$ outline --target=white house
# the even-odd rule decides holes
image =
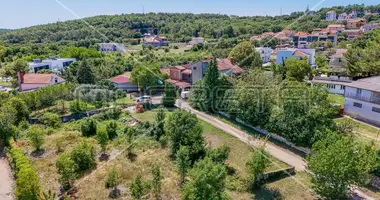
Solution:
[[[328,21],[336,21],[337,17],[337,13],[336,12],[331,10],[332,11],[328,11],[326,14],[326,16],[325,20]]]
[[[263,63],[267,63],[271,61],[271,57],[272,49],[268,47],[258,47],[256,48],[255,48],[258,53],[259,51],[260,55],[261,59],[262,59]]]
[[[40,59],[34,59],[33,62],[28,63],[29,68],[35,73],[37,73],[39,70],[46,69],[52,70],[54,73],[58,73],[66,67],[70,65],[72,63],[76,61],[76,59],[74,58],[57,58],[54,56],[53,56],[49,58],[51,59],[46,59],[41,61]]]
[[[380,76],[372,77],[358,80],[347,85],[345,91],[345,103],[344,108],[346,114],[367,122],[376,124],[380,126]]]
[[[205,43],[205,39],[202,37],[194,37],[189,43],[189,45],[195,45],[199,43]]]
[[[290,48],[286,48],[284,49],[279,49],[277,52],[276,66],[277,65],[282,64],[286,59],[290,57],[294,57],[299,59],[306,58],[308,59],[310,65],[315,65],[315,49],[300,49]]]
[[[138,86],[133,83],[131,83],[128,77],[124,75],[118,75],[118,76],[111,78],[110,81],[113,82],[116,87],[121,90],[129,92],[134,92],[138,91]]]
[[[19,86],[19,90],[22,92],[23,91],[27,91],[36,90],[42,87],[58,84],[65,82],[65,80],[55,74],[30,74],[18,73]]]
[[[112,52],[124,52],[126,51],[125,48],[124,44],[118,43],[101,43],[97,44],[99,45],[99,51],[103,53]]]
[[[352,78],[351,77],[337,76],[330,76],[322,75],[320,76],[316,76],[312,81],[313,84],[316,83],[322,84],[326,86],[328,88],[328,92],[333,94],[337,94],[344,95],[346,86],[348,85],[352,82]]]

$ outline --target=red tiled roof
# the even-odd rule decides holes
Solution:
[[[170,67],[170,69],[181,70],[181,71],[187,69],[185,67],[181,66],[172,66],[174,67]]]
[[[170,69],[168,68],[162,68],[160,69],[161,73],[165,74],[170,75]]]
[[[186,74],[192,74],[192,71],[188,69],[185,70],[181,73]]]
[[[309,56],[309,55],[305,53],[298,50],[297,50],[292,54],[295,56]]]
[[[180,87],[191,87],[191,84],[187,82],[174,80],[172,79],[167,79],[164,81],[172,84],[175,86]]]
[[[306,36],[309,34],[305,32],[298,32],[294,35],[299,36]]]
[[[54,74],[26,74],[24,75],[23,84],[49,84],[53,79],[54,78],[58,78],[60,81],[61,82],[65,80]]]
[[[112,82],[117,83],[127,83],[129,82],[129,78],[128,77],[123,75],[119,75],[119,76],[114,77],[110,79]]]
[[[232,71],[234,74],[238,74],[244,72],[244,70],[238,66],[233,64],[230,59],[218,59],[218,69],[219,71],[232,70]]]
[[[191,68],[191,64],[187,64],[183,65],[183,67],[187,69]]]

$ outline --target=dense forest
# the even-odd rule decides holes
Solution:
[[[358,11],[359,15],[364,15],[365,12],[380,12],[380,6],[349,5],[345,7],[341,6],[321,9],[313,16],[305,16],[297,20],[301,16],[306,12],[294,12],[289,15],[275,16],[260,16],[242,17],[217,14],[163,13],[133,14],[127,14],[108,16],[98,16],[86,18],[82,20],[73,20],[42,25],[9,31],[0,35],[0,39],[9,44],[36,43],[45,43],[58,42],[62,44],[66,44],[76,40],[76,46],[88,46],[100,42],[106,42],[110,41],[127,43],[134,39],[141,38],[144,33],[162,34],[168,37],[171,42],[185,42],[190,40],[195,36],[201,36],[210,39],[216,39],[225,35],[229,37],[238,37],[247,38],[254,35],[269,31],[278,32],[285,28],[289,28],[298,31],[311,31],[315,28],[326,28],[327,22],[323,21],[326,12],[330,10],[335,10],[338,14],[344,12]],[[94,29],[88,26],[83,20],[95,28]]]

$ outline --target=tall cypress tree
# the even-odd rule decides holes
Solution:
[[[83,59],[78,67],[77,74],[77,82],[80,84],[94,84],[95,82],[95,78],[93,73],[92,68],[88,63],[86,59],[87,58],[83,58]]]
[[[211,65],[207,68],[206,73],[202,81],[203,81],[204,90],[203,93],[203,99],[205,100],[204,105],[205,103],[205,111],[209,111],[212,112],[216,105],[216,94],[218,89],[219,83],[219,73],[216,60],[214,60],[209,64]]]

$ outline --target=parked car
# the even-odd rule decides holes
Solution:
[[[150,96],[144,95],[146,96],[138,97],[136,98],[136,102],[140,103],[151,102],[152,101],[152,97]]]

